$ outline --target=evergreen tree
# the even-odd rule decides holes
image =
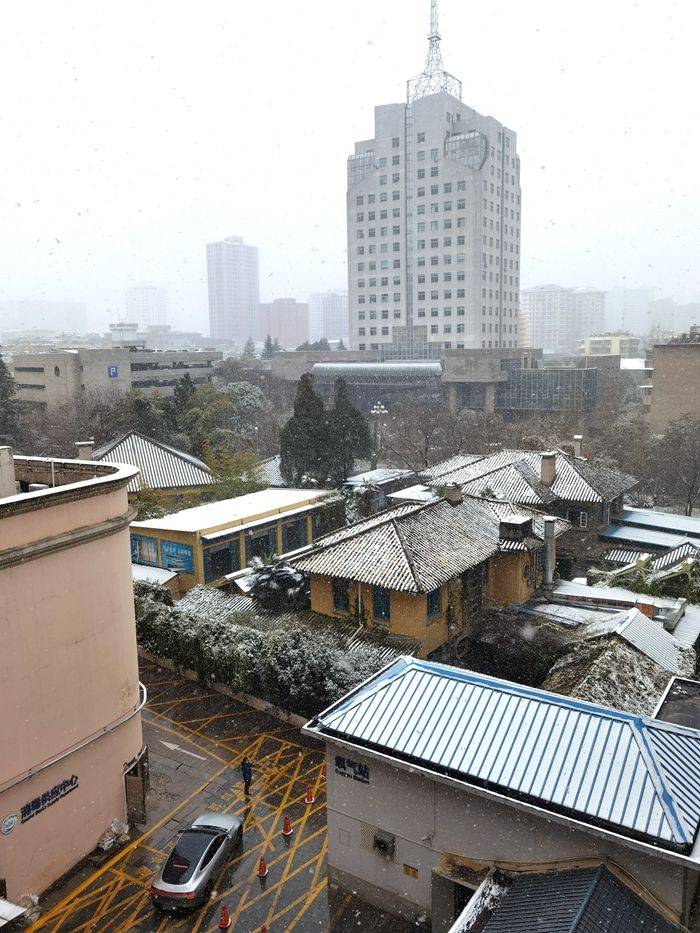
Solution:
[[[264,345],[263,351],[260,358],[268,360],[272,358],[274,347],[270,334],[268,333],[265,340]]]
[[[14,397],[16,390],[15,382],[0,354],[0,445],[9,445],[17,443],[20,433],[20,420],[19,407]]]
[[[338,345],[337,350],[340,351],[344,351],[347,349],[342,338],[341,338]]]
[[[189,373],[186,373],[184,377],[177,382],[174,388],[174,397],[176,409],[181,412],[188,408],[196,392],[196,387]]]
[[[295,484],[312,481],[324,483],[328,473],[328,426],[322,398],[313,389],[313,377],[309,374],[304,374],[299,381],[295,398],[293,414],[280,433],[280,466],[282,474],[287,482]]]
[[[372,439],[370,430],[364,415],[351,403],[345,379],[339,378],[335,380],[333,403],[329,416],[328,446],[329,472],[335,485],[341,485],[352,472],[355,458],[370,456],[372,449]]]
[[[255,345],[253,340],[249,337],[245,343],[242,355],[244,357],[249,357],[247,358],[255,357]]]
[[[276,353],[281,351],[281,347],[278,339],[277,336],[274,340],[272,349],[273,353]]]

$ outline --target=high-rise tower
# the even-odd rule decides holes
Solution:
[[[438,24],[437,0],[432,0],[428,58],[423,73],[408,81],[406,102],[375,107],[375,137],[356,143],[347,168],[347,209],[350,341],[353,348],[379,351],[383,356],[410,357],[437,356],[443,348],[516,347],[519,285],[521,200],[516,134],[491,117],[482,115],[462,102],[462,83],[443,69]]]
[[[257,247],[245,244],[241,237],[233,236],[221,241],[207,244],[207,261],[210,323],[210,335],[215,338],[243,343],[256,335],[258,310],[260,301],[259,286],[258,255]]]

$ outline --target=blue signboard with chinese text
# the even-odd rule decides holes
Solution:
[[[161,541],[161,549],[162,567],[167,569],[189,573],[194,573],[193,562],[193,550],[191,546],[168,541]]]

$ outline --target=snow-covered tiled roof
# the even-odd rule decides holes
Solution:
[[[540,478],[542,452],[505,449],[478,459],[462,458],[468,461],[460,465],[457,457],[422,472],[421,476],[430,486],[443,486],[448,483],[456,483],[472,494],[482,494],[482,489],[487,488],[500,498],[510,498],[514,501],[545,505],[557,500],[568,502],[609,502],[636,485],[636,478],[582,458],[573,457],[560,451],[555,452],[555,477],[551,487],[541,483]]]
[[[527,508],[465,496],[461,503],[454,506],[442,498],[426,503],[400,505],[322,537],[306,552],[293,560],[296,566],[309,573],[348,579],[403,592],[418,594],[430,592],[502,550],[522,550],[542,541],[500,542],[500,519],[516,516],[533,518],[533,536],[542,539],[544,515]],[[564,519],[557,519],[555,533],[560,534],[571,526]]]
[[[166,584],[171,580],[177,577],[177,572],[161,568],[131,563],[133,582],[145,582],[155,584],[161,586]]]
[[[700,823],[700,731],[668,724],[460,669],[402,657],[308,723],[304,731],[317,737],[337,738],[359,748],[389,756],[395,761],[418,766],[461,783],[522,801],[584,823],[602,827],[682,853],[690,854]]]
[[[127,490],[133,493],[145,489],[172,489],[205,486],[214,483],[209,467],[198,458],[136,432],[132,431],[123,435],[95,450],[94,455],[95,460],[113,463],[124,463],[138,467],[140,472],[128,485]]]
[[[260,481],[270,486],[282,488],[288,486],[281,473],[280,464],[280,456],[276,455],[262,461],[258,466],[256,470],[256,475]]]

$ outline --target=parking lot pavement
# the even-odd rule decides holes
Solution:
[[[42,916],[30,929],[40,931],[160,931],[165,930],[216,931],[222,905],[227,905],[236,933],[255,933],[265,922],[271,932],[344,930],[402,931],[403,924],[334,891],[327,897],[325,788],[321,772],[323,749],[300,734],[298,728],[195,684],[154,664],[142,663],[141,678],[148,688],[149,700],[143,715],[144,738],[149,747],[151,789],[148,798],[148,823],[132,841],[98,866],[89,859],[42,900]],[[172,917],[154,911],[148,891],[154,874],[171,849],[177,833],[205,809],[234,813],[244,820],[244,844],[223,869],[208,905],[192,914]],[[253,762],[254,775],[250,798],[245,800],[239,767],[244,754]],[[294,833],[287,841],[281,834],[285,814],[290,816]],[[268,874],[262,883],[256,875],[261,855],[267,860]],[[306,805],[304,798],[307,787],[311,785],[316,802]]]

